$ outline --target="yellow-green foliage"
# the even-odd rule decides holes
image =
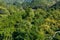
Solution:
[[[0,13],[0,40],[50,40],[50,37],[52,37],[53,39],[51,39],[53,40],[57,39],[55,40],[60,40],[60,37],[59,32],[56,36],[55,38],[54,36],[54,39],[53,36],[55,33],[55,32],[60,31],[60,10],[59,9],[51,11],[53,10],[50,10],[49,12],[45,10],[41,9],[37,9],[35,10],[31,8],[27,8],[25,11],[23,8],[17,8],[16,6],[10,5],[11,6],[4,7],[0,6],[0,12],[1,10],[4,12],[2,14]],[[1,15],[2,15],[2,16],[1,17]],[[6,15],[8,16],[5,16]]]

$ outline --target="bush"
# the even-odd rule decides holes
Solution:
[[[48,13],[46,10],[40,9],[33,10],[32,8],[28,8],[24,10],[23,8],[17,8],[16,6],[10,5],[8,8],[8,5],[5,9],[5,7],[1,7],[0,5],[0,10],[1,8],[0,12],[2,10],[3,12],[3,14],[1,14],[0,15],[4,15],[3,16],[1,17],[0,18],[0,40],[50,40],[50,38],[51,36],[53,40],[55,40],[53,37],[53,36],[56,31],[60,31],[60,18],[59,20],[60,16],[60,11],[58,10],[52,10],[54,11],[50,10],[49,11]],[[57,39],[60,40],[60,39],[59,39],[60,35],[57,34],[56,40]],[[5,16],[5,15],[9,15],[7,16]],[[47,17],[47,15],[48,15],[48,16]]]

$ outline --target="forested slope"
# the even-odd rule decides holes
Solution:
[[[35,10],[30,7],[24,9],[23,7],[19,7],[14,5],[8,5],[4,3],[1,3],[0,1],[0,40],[60,40],[60,9],[58,8],[59,9],[54,9],[54,6],[53,8],[48,10],[48,12],[46,9],[44,10],[40,8],[35,9]],[[53,9],[53,10],[52,11],[52,9]]]

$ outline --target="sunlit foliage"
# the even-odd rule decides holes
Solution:
[[[1,5],[0,6],[0,40],[50,40],[52,37],[52,40],[56,40],[54,39],[59,40],[60,40],[60,33],[57,33],[56,37],[53,38],[53,34],[54,36],[55,32],[60,31],[60,10],[59,9],[53,10],[49,10],[49,11],[41,9],[40,8],[35,10],[31,8],[22,9],[24,8],[20,7],[20,8],[16,6],[12,5],[7,6]]]

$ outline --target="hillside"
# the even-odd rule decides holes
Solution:
[[[43,4],[49,6],[53,5],[54,4],[59,1],[60,1],[60,0],[55,1],[57,0],[42,0],[44,1],[40,0],[35,1],[37,0],[2,0],[3,2],[13,4],[15,2],[17,2],[21,4],[25,2],[31,2],[32,7],[34,5],[35,5],[42,4],[43,6]],[[35,2],[32,2],[33,1]],[[37,4],[35,4],[35,3],[36,3]]]
[[[60,1],[56,3],[49,8],[60,9]]]

